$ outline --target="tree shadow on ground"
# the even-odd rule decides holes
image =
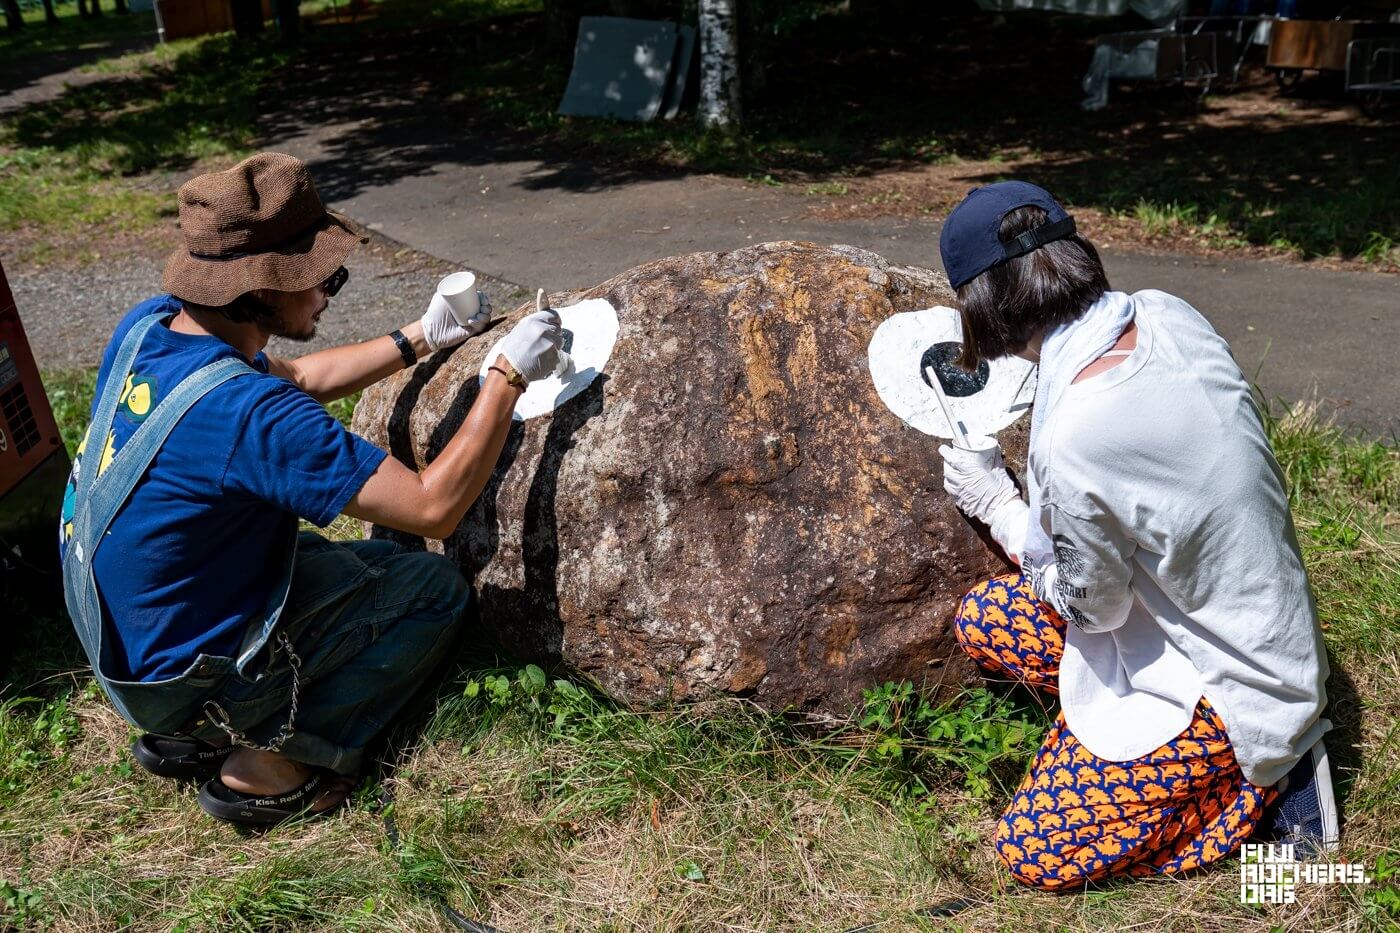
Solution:
[[[5,143],[67,155],[83,166],[106,174],[128,175],[159,170],[181,172],[203,157],[239,150],[251,141],[257,94],[267,74],[286,60],[285,53],[266,40],[238,41],[227,35],[209,40],[176,57],[173,62],[70,87],[59,97],[23,108],[8,117],[2,137]]]
[[[44,92],[36,86],[55,76],[63,76],[63,80],[75,82],[87,78],[76,70],[106,59],[152,48],[157,41],[153,31],[150,36],[122,37],[98,47],[87,46],[0,63],[0,113],[18,109],[37,100],[30,100],[31,96],[43,98]]]
[[[319,183],[335,199],[451,165],[528,164],[522,187],[584,192],[695,172],[748,176],[858,175],[966,160],[988,161],[1045,183],[1074,204],[1127,213],[1156,209],[1249,243],[1293,247],[1305,255],[1357,255],[1400,238],[1400,163],[1388,156],[1400,138],[1397,126],[1364,118],[1339,103],[1328,81],[1310,81],[1292,98],[1274,98],[1271,79],[1256,69],[1240,89],[1257,107],[1191,104],[1174,88],[1123,89],[1105,112],[1082,112],[1078,85],[1096,35],[1142,24],[1036,16],[992,18],[925,10],[899,31],[886,22],[824,17],[777,46],[765,89],[751,101],[743,136],[706,136],[689,119],[643,125],[558,117],[553,113],[567,80],[568,61],[542,53],[540,18],[515,14],[482,20],[467,32],[405,29],[383,36],[372,52],[352,33],[291,64],[281,85],[298,89],[264,113],[259,126],[267,145],[310,136],[321,148],[313,167]],[[973,182],[1003,177],[995,170],[974,175]]]
[[[132,13],[124,15],[105,15],[97,19],[84,20],[75,15],[62,15],[57,25],[27,22],[25,30],[15,33],[0,33],[0,95],[14,92],[47,76],[93,64],[104,59],[155,46],[158,40],[154,15],[149,13]]]
[[[586,192],[697,172],[795,181],[947,167],[957,188],[1014,173],[1047,184],[1073,205],[1196,225],[1221,242],[1289,247],[1304,255],[1384,253],[1400,241],[1400,161],[1389,157],[1400,137],[1397,124],[1362,117],[1337,98],[1328,82],[1310,81],[1292,98],[1277,97],[1269,77],[1255,67],[1242,86],[1201,105],[1186,102],[1177,89],[1141,88],[1116,92],[1108,110],[1081,111],[1079,82],[1097,35],[1141,26],[1141,22],[1024,14],[1000,19],[969,12],[964,3],[920,5],[901,20],[851,14],[819,17],[771,41],[764,85],[746,101],[747,123],[739,135],[706,134],[688,112],[675,121],[639,125],[555,115],[571,64],[568,52],[547,52],[543,16],[502,0],[428,8],[419,0],[386,0],[374,21],[317,27],[297,51],[219,36],[134,81],[125,76],[72,89],[57,100],[25,109],[14,117],[16,142],[69,154],[100,153],[93,163],[123,173],[186,170],[199,156],[257,142],[270,149],[296,141],[308,152],[319,189],[331,201],[450,166],[522,165],[520,185],[528,189]]]

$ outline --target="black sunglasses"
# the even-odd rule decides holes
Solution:
[[[341,290],[348,280],[349,274],[348,270],[342,265],[322,284],[322,288],[328,298],[335,297],[337,293]]]

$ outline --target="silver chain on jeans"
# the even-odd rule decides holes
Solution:
[[[298,711],[299,697],[301,660],[295,652],[287,635],[279,632],[277,637],[280,649],[287,657],[292,676],[290,709],[287,721],[267,745],[259,745],[251,741],[243,733],[229,726],[228,714],[213,700],[205,704],[205,711],[215,726],[228,735],[234,745],[274,753],[279,752],[285,743],[294,733],[294,723]]]

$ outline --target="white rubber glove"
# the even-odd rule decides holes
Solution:
[[[533,313],[521,320],[506,337],[501,346],[501,353],[528,383],[550,376],[558,366],[563,337],[560,316],[550,308]]]
[[[479,310],[463,325],[458,323],[444,300],[431,302],[427,311],[421,319],[424,336],[431,351],[458,345],[470,337],[481,333],[490,325],[492,309],[489,298],[484,292],[478,291]]]
[[[1000,449],[996,448],[990,455],[945,444],[938,449],[944,460],[944,486],[962,512],[987,524],[993,537],[1008,555],[1019,564],[1024,548],[1028,508],[1021,499],[1015,485],[1005,469]]]

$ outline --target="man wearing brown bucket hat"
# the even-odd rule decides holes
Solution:
[[[88,433],[74,460],[60,528],[67,605],[98,681],[124,718],[147,732],[132,747],[140,764],[164,777],[206,777],[198,802],[211,815],[234,822],[267,825],[299,813],[328,811],[345,799],[366,750],[446,654],[468,605],[471,589],[449,560],[382,541],[333,542],[298,530],[298,518],[323,527],[342,512],[416,535],[443,538],[456,527],[486,483],[504,445],[516,401],[527,382],[554,371],[562,338],[558,316],[548,310],[526,317],[508,335],[463,424],[432,464],[418,474],[343,427],[319,404],[346,396],[437,350],[456,345],[489,325],[489,305],[462,327],[444,307],[385,337],[283,361],[262,352],[272,335],[308,341],[328,303],[349,278],[342,261],[362,239],[349,221],[323,207],[304,163],[289,156],[263,152],[230,169],[193,178],[178,192],[184,247],[168,258],[163,294],[137,305],[119,324],[103,358]]]

